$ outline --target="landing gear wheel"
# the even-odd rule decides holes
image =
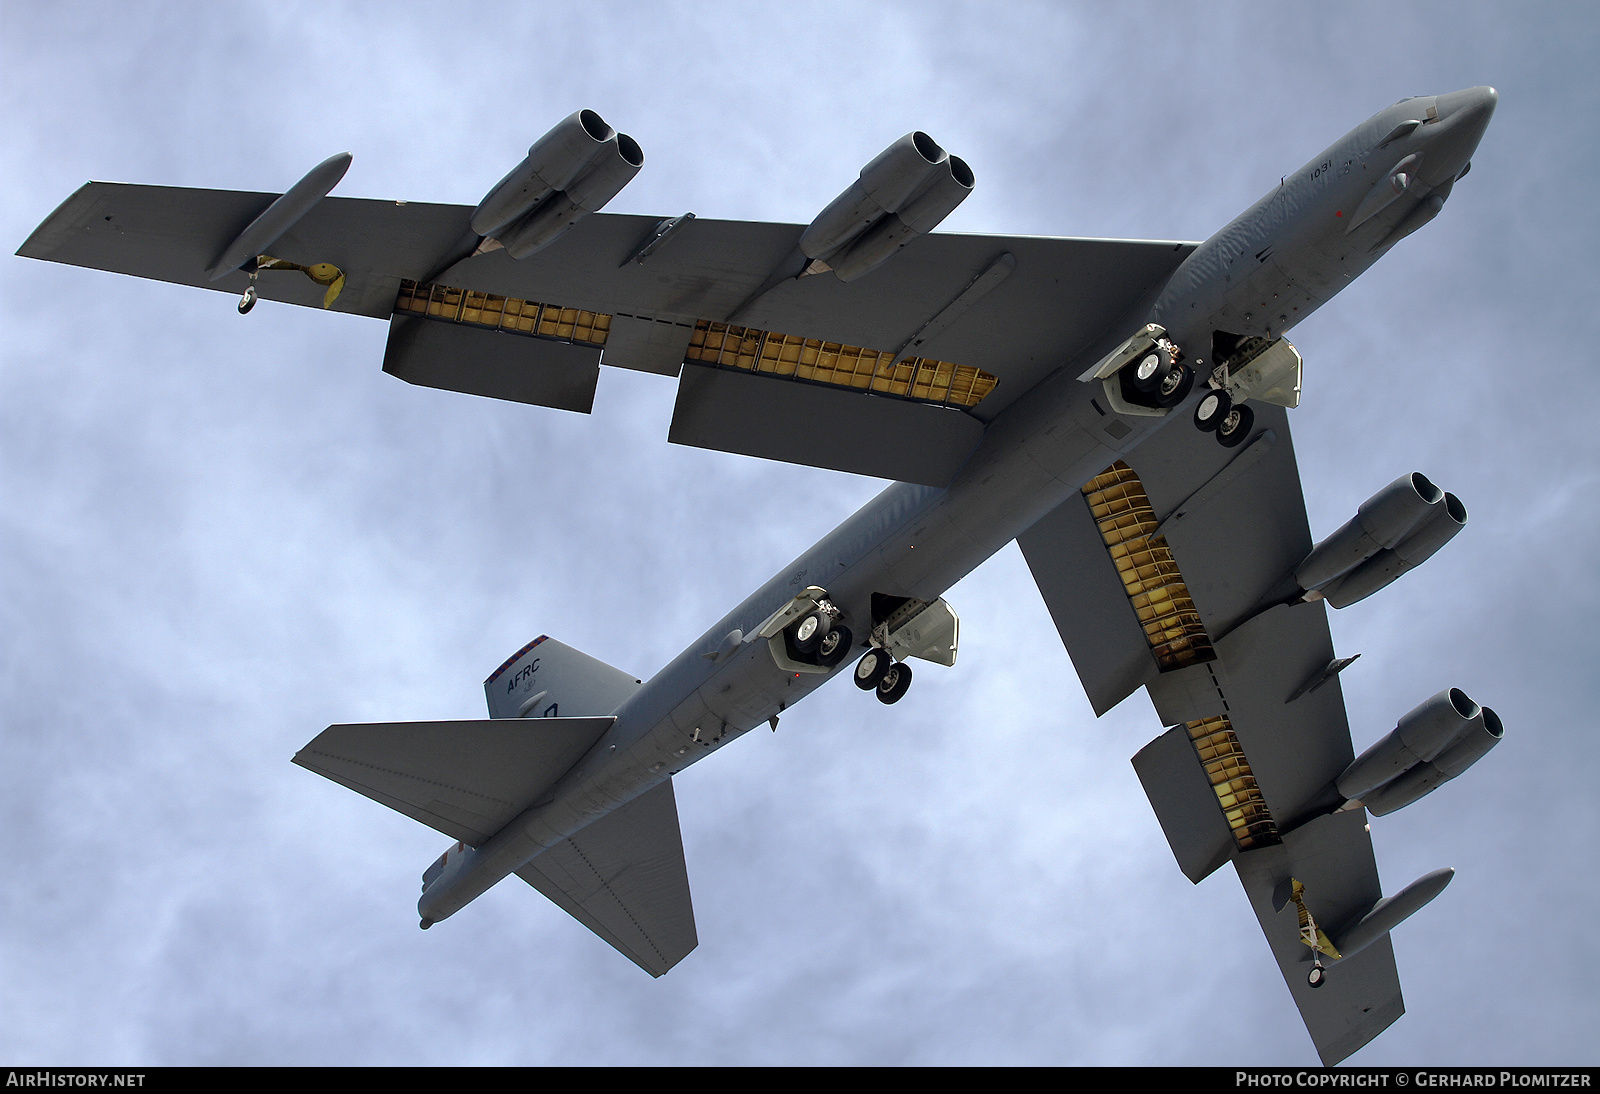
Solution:
[[[1179,364],[1174,366],[1154,392],[1156,405],[1161,408],[1170,408],[1181,404],[1187,397],[1192,389],[1195,378],[1194,370],[1188,366]]]
[[[1308,984],[1313,989],[1322,987],[1326,981],[1326,977],[1325,968],[1319,964],[1315,964],[1308,974]]]
[[[903,697],[911,684],[912,674],[910,667],[903,663],[896,663],[889,667],[877,684],[877,697],[883,704],[893,704]]]
[[[856,686],[863,690],[872,690],[878,687],[879,683],[892,665],[892,660],[886,651],[875,647],[867,651],[859,661],[853,675]]]
[[[1248,406],[1240,405],[1233,407],[1219,422],[1216,429],[1217,440],[1225,447],[1235,447],[1242,443],[1253,427],[1253,412]]]
[[[813,611],[802,618],[795,628],[793,634],[793,643],[796,650],[803,654],[808,654],[817,649],[827,634],[833,629],[829,615],[820,611]]]
[[[1225,390],[1214,389],[1204,394],[1196,407],[1193,420],[1196,427],[1204,432],[1215,431],[1220,423],[1228,414],[1232,406],[1232,399]]]
[[[247,314],[256,304],[258,297],[257,291],[255,285],[251,284],[245,291],[238,304],[238,312],[241,314]]]
[[[1137,391],[1147,394],[1155,392],[1162,386],[1174,367],[1171,355],[1163,348],[1157,346],[1152,348],[1132,368],[1132,384]]]
[[[821,667],[831,668],[837,665],[847,657],[853,644],[853,636],[849,628],[839,627],[829,631],[820,642],[817,649],[817,662]]]

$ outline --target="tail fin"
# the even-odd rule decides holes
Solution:
[[[518,651],[484,682],[490,718],[595,716],[612,714],[642,682],[635,677],[547,636],[540,636]]]

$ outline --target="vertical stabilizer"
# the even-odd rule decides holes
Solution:
[[[599,716],[612,714],[642,682],[637,678],[547,636],[540,636],[518,651],[485,681],[485,691],[490,718]]]

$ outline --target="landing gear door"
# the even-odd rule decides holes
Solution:
[[[888,633],[886,646],[893,656],[900,660],[915,657],[946,666],[953,666],[956,660],[959,634],[959,619],[953,608],[941,598],[930,604]]]
[[[1230,363],[1227,390],[1236,405],[1249,399],[1256,399],[1293,409],[1299,404],[1302,383],[1303,361],[1299,351],[1286,339],[1280,338],[1260,349],[1240,364]]]

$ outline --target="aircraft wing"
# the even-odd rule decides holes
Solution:
[[[690,952],[698,943],[673,786],[669,779],[542,853],[516,872],[523,879],[646,971],[659,978]]]
[[[1232,860],[1323,1062],[1334,1063],[1368,1042],[1404,1012],[1397,972],[1387,936],[1343,961],[1331,962],[1322,988],[1307,984],[1314,953],[1301,939],[1297,906],[1284,897],[1297,880],[1316,924],[1332,936],[1365,914],[1382,896],[1364,809],[1334,814],[1344,800],[1332,785],[1354,756],[1324,605],[1318,602],[1262,608],[1284,598],[1284,580],[1312,547],[1285,410],[1260,405],[1253,439],[1237,449],[1222,448],[1208,435],[1178,425],[1158,432],[1021,537],[1019,542],[1097,713],[1103,713],[1143,685],[1167,730],[1132,759],[1183,873],[1196,883]]]
[[[681,443],[934,485],[944,485],[976,446],[984,424],[1157,290],[1196,244],[1183,242],[934,234],[918,237],[879,269],[847,285],[830,274],[785,277],[804,225],[687,219],[643,262],[633,259],[662,218],[598,213],[586,217],[547,249],[517,261],[500,248],[476,255],[467,206],[327,197],[269,247],[285,269],[263,269],[255,283],[261,298],[321,308],[328,288],[297,269],[328,263],[345,278],[329,309],[392,320],[385,370],[415,384],[588,412],[601,363],[682,377],[670,439]],[[277,194],[90,182],[69,198],[23,243],[21,255],[242,294],[251,281],[237,270],[212,283],[204,272]],[[817,443],[818,418],[832,422],[826,443]]]

